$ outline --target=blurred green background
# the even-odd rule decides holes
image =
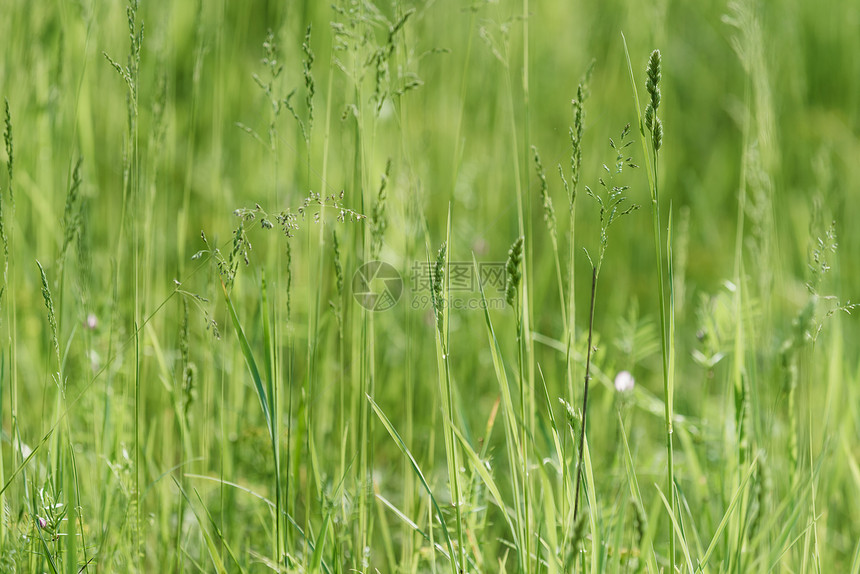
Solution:
[[[622,38],[624,33],[642,99],[646,58],[661,49],[664,138],[659,167],[663,223],[673,216],[676,344],[677,479],[706,547],[731,497],[738,462],[731,457],[735,411],[731,382],[738,320],[745,334],[741,368],[753,394],[751,448],[769,471],[767,509],[781,517],[786,505],[816,508],[797,520],[786,552],[776,529],[748,542],[745,553],[776,555],[776,570],[844,572],[858,565],[860,402],[857,321],[836,309],[859,294],[860,214],[860,11],[850,2],[517,1],[235,2],[141,2],[135,22],[144,24],[137,89],[137,144],[129,137],[127,85],[104,55],[126,67],[130,32],[125,4],[118,2],[0,0],[0,93],[8,102],[14,137],[14,175],[0,174],[10,270],[4,278],[2,390],[5,525],[0,541],[8,568],[48,568],[47,551],[34,533],[40,489],[56,479],[66,453],[55,435],[17,477],[10,474],[50,429],[65,427],[76,454],[81,518],[94,571],[149,570],[161,563],[184,572],[207,562],[204,540],[170,477],[188,472],[238,484],[272,498],[267,432],[210,257],[200,231],[227,257],[242,208],[296,213],[309,193],[344,195],[341,205],[370,217],[387,161],[387,226],[379,257],[401,271],[406,281],[400,304],[373,317],[372,346],[366,339],[368,319],[349,292],[353,272],[369,257],[368,221],[338,223],[330,209],[315,224],[313,203],[291,238],[248,221],[249,265],[241,263],[232,296],[258,361],[265,347],[260,281],[265,275],[277,327],[284,453],[296,521],[316,534],[329,508],[337,525],[322,556],[329,566],[429,571],[430,545],[385,509],[368,513],[378,535],[361,551],[350,530],[360,492],[376,490],[425,527],[419,486],[386,431],[364,415],[367,390],[405,437],[440,498],[447,500],[432,312],[412,310],[411,268],[434,257],[451,214],[450,260],[504,262],[518,230],[517,196],[525,199],[534,355],[554,406],[567,395],[562,341],[564,334],[554,258],[530,147],[539,149],[559,223],[561,262],[567,262],[567,199],[556,166],[569,170],[571,101],[592,61],[576,225],[576,331],[584,337],[591,274],[582,247],[597,252],[599,227],[597,205],[585,194],[615,157],[607,143],[637,119]],[[647,178],[643,169],[625,172],[629,200],[643,207],[612,228],[595,311],[598,380],[589,417],[589,441],[605,517],[624,504],[613,376],[631,370],[638,386],[625,420],[648,513],[660,524],[655,548],[663,567],[669,525],[652,485],[665,481],[657,287]],[[477,442],[498,397],[482,312],[464,309],[450,315],[451,362],[463,434]],[[242,491],[183,476],[183,484],[197,488],[224,537],[214,543],[228,565],[223,539],[234,546],[243,568],[256,571],[271,553],[269,509]],[[52,343],[36,260],[42,263],[54,294],[67,402],[59,408]],[[67,196],[77,158],[82,158],[78,235],[66,263],[62,263]],[[833,220],[838,244],[815,297],[808,290],[810,257]],[[497,516],[477,532],[490,572],[504,553],[504,525]],[[513,313],[506,309],[491,312],[513,377],[517,352]],[[301,46],[309,26],[314,90],[311,128]],[[371,456],[366,481],[348,462],[366,431]],[[331,230],[337,231],[347,291],[338,295]],[[499,428],[487,439],[502,475],[508,471]],[[271,30],[279,74],[269,82],[264,43]],[[283,103],[274,117],[272,104],[294,92],[290,100],[310,139]],[[310,552],[296,537],[294,554],[305,566]],[[724,546],[717,547],[721,563],[741,568]],[[733,305],[739,277],[744,295],[740,317]],[[636,163],[645,164],[638,140],[629,148]],[[537,414],[546,433],[547,406],[539,399]],[[536,437],[536,465],[542,460],[544,437]],[[181,373],[193,363],[193,386]],[[792,476],[811,479],[804,491]],[[82,547],[71,567],[85,563]]]

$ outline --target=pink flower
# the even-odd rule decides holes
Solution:
[[[98,321],[96,315],[92,313],[87,315],[86,321],[86,325],[88,329],[93,330],[97,327]]]

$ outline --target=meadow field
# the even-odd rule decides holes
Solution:
[[[860,9],[850,1],[329,0],[233,1],[0,0],[0,428],[0,572],[479,573],[860,573],[860,308],[860,163]]]

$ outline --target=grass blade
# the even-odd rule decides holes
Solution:
[[[629,487],[633,498],[644,514],[644,507],[631,453],[623,421],[619,411],[618,416],[620,428],[620,432],[624,449],[624,458]],[[648,570],[651,574],[657,574],[658,569],[652,543],[649,536],[646,536],[641,543],[645,546],[646,556],[646,562]]]
[[[199,514],[192,504],[187,494],[181,486],[178,480],[174,477],[172,477],[177,487],[191,509],[196,519],[205,542],[213,566],[218,574],[228,574],[226,569],[220,558],[218,550],[213,538],[205,526]]]
[[[384,413],[372,398],[368,394],[366,397],[377,416],[384,426],[403,454],[408,458],[413,470],[430,498],[438,519],[442,527],[442,531],[446,541],[449,553],[449,558],[456,574],[456,565],[453,557],[456,556],[444,517],[433,493],[417,462],[393,425]]]
[[[669,514],[675,534],[680,542],[687,564],[689,573],[696,571],[693,567],[692,562],[683,532],[673,512],[669,503],[659,486],[655,484],[655,486],[661,499]]]
[[[719,539],[729,520],[740,500],[742,494],[757,464],[757,456],[751,463],[743,480],[736,490],[728,507],[714,534],[710,544],[701,559],[699,569],[703,571],[715,549]]]
[[[252,377],[265,418],[270,436],[273,436],[273,428],[269,406],[264,384],[252,352],[251,348],[225,285],[221,284],[226,304],[228,308],[233,326],[240,344],[241,350]]]

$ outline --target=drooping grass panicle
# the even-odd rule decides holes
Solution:
[[[402,93],[407,90],[420,86],[420,82],[409,82],[399,89],[392,86],[390,67],[390,62],[396,47],[395,38],[404,27],[409,19],[415,12],[415,8],[410,8],[402,13],[398,20],[390,24],[386,22],[388,26],[388,33],[385,43],[377,47],[374,54],[370,59],[370,63],[375,67],[375,85],[372,99],[376,104],[375,108],[376,114],[380,113],[385,102],[389,98],[395,93]]]
[[[519,287],[522,277],[522,271],[521,267],[523,254],[524,237],[520,236],[512,245],[508,252],[508,256],[505,268],[506,274],[506,281],[505,296],[507,304],[514,308],[518,306],[518,295]]]
[[[810,223],[810,231],[807,268],[809,272],[809,279],[806,284],[807,290],[812,294],[818,294],[825,276],[831,269],[831,261],[838,248],[836,232],[836,222],[832,221],[826,229],[823,222],[822,201],[818,196],[813,202],[812,216]]]
[[[625,167],[636,167],[627,151],[632,142],[626,140],[631,127],[628,123],[623,129],[618,144],[610,137],[609,142],[610,148],[616,153],[612,169],[607,164],[602,165],[605,175],[599,178],[600,189],[596,192],[586,186],[586,193],[595,200],[599,207],[600,229],[599,254],[596,263],[586,251],[592,270],[590,305],[588,324],[588,336],[582,404],[582,429],[579,437],[578,460],[575,480],[573,518],[577,520],[580,497],[580,486],[582,479],[587,428],[588,400],[592,363],[595,308],[599,274],[608,244],[608,230],[615,221],[637,209],[638,205],[633,204],[625,206],[626,198],[624,194],[630,186],[616,184],[615,179],[623,173]]]
[[[240,258],[246,265],[250,265],[250,254],[252,246],[248,238],[243,219],[233,233],[233,245],[229,257],[229,261],[234,275]]]
[[[511,24],[511,20],[509,19],[502,22],[492,22],[492,28],[488,25],[482,25],[479,29],[479,35],[495,59],[506,69],[509,67],[510,38]]]
[[[606,163],[602,166],[606,177],[597,178],[601,189],[596,192],[586,185],[586,193],[595,200],[599,207],[600,229],[600,237],[599,254],[596,262],[591,261],[599,274],[608,242],[608,230],[618,219],[638,209],[639,204],[627,204],[627,198],[625,194],[629,189],[629,185],[615,185],[615,179],[622,174],[625,167],[633,168],[637,167],[631,156],[627,155],[627,148],[632,144],[632,140],[627,140],[630,130],[630,124],[627,124],[621,132],[620,140],[617,144],[611,137],[608,144],[615,153],[614,167],[610,168]]]
[[[350,222],[358,222],[366,220],[367,216],[352,209],[348,208],[343,204],[345,193],[342,189],[338,194],[330,194],[324,197],[314,191],[309,191],[307,196],[296,210],[297,214],[303,221],[309,214],[314,223],[319,223],[322,219],[325,210],[333,211],[336,215],[336,219],[339,223]]]
[[[836,221],[832,220],[825,228],[820,197],[813,202],[813,216],[810,222],[810,245],[808,249],[808,279],[805,285],[810,295],[807,304],[798,317],[805,317],[801,324],[806,323],[806,336],[815,343],[827,320],[839,312],[849,314],[860,305],[849,300],[842,302],[838,296],[822,293],[825,277],[831,272],[839,245],[836,230]],[[824,307],[821,313],[816,312],[820,307]]]
[[[200,233],[206,248],[194,254],[192,260],[198,259],[205,254],[209,254],[216,266],[226,287],[231,287],[236,277],[240,262],[244,262],[246,266],[250,265],[250,256],[252,249],[248,231],[257,221],[262,230],[272,230],[277,223],[286,237],[287,277],[287,314],[289,319],[290,311],[289,285],[292,277],[290,267],[292,253],[290,243],[301,222],[309,218],[316,224],[323,222],[323,213],[326,209],[335,211],[337,223],[356,222],[364,221],[368,217],[342,205],[344,192],[323,197],[311,191],[294,213],[290,207],[272,217],[259,203],[252,208],[239,208],[234,210],[233,215],[240,219],[239,223],[232,233],[232,244],[226,256],[218,247],[210,244],[204,232]]]
[[[250,244],[247,240],[247,235],[244,226],[244,220],[242,220],[239,225],[232,233],[233,238],[231,248],[226,258],[218,247],[213,247],[209,242],[204,232],[201,232],[201,238],[206,246],[206,250],[196,253],[191,259],[197,259],[205,253],[209,254],[215,263],[224,284],[228,288],[232,286],[235,280],[240,260],[244,260],[246,265],[250,263],[249,256],[250,248]]]

